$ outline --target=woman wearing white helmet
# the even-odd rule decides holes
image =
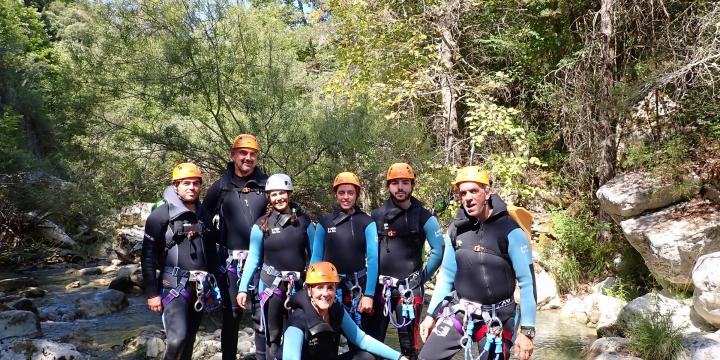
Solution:
[[[266,359],[274,359],[279,353],[284,321],[287,317],[287,301],[302,285],[302,276],[310,254],[311,240],[314,236],[314,227],[308,216],[302,213],[297,205],[291,202],[293,187],[290,177],[284,174],[274,174],[268,178],[265,188],[268,204],[266,214],[258,220],[251,230],[249,254],[242,272],[237,299],[239,304],[245,304],[249,284],[259,264],[262,263],[258,293],[260,298],[261,314],[261,322],[264,329],[267,346]]]

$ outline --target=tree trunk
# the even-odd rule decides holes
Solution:
[[[438,31],[441,36],[439,50],[441,67],[439,75],[439,84],[441,88],[442,104],[442,120],[438,122],[442,124],[442,131],[437,132],[438,144],[444,147],[447,164],[459,164],[463,161],[462,130],[464,126],[462,117],[458,112],[458,107],[461,91],[456,83],[455,70],[455,62],[459,54],[459,49],[457,43],[458,33],[456,35],[458,18],[462,2],[458,0],[452,0],[445,4],[444,10],[438,22]]]
[[[600,27],[603,44],[601,60],[602,64],[602,87],[601,100],[597,109],[598,121],[598,138],[600,142],[597,154],[599,166],[597,170],[597,185],[601,186],[611,179],[615,174],[617,152],[616,129],[617,120],[611,105],[612,92],[616,82],[618,71],[616,62],[615,33],[614,29],[613,8],[615,0],[601,0],[600,19]]]

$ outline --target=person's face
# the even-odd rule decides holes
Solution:
[[[409,199],[412,193],[414,186],[412,180],[408,179],[395,179],[388,182],[388,190],[392,198],[397,202],[402,202]]]
[[[269,195],[269,200],[273,207],[279,212],[286,212],[289,208],[290,193],[285,190],[272,190]]]
[[[479,218],[485,209],[486,204],[491,194],[491,188],[488,186],[483,186],[474,182],[462,182],[458,188],[458,193],[460,197],[461,204],[469,216]]]
[[[355,186],[351,184],[342,184],[337,187],[336,192],[336,199],[342,211],[348,211],[354,208],[357,198],[357,190]]]
[[[251,174],[257,162],[257,151],[253,149],[247,148],[238,148],[231,151],[231,157],[235,163],[235,167],[243,176]]]
[[[337,284],[333,283],[322,283],[318,284],[312,285],[308,287],[308,294],[311,300],[311,301],[318,310],[328,310],[335,301],[336,297],[336,290]]]
[[[202,182],[201,178],[187,178],[176,181],[174,185],[176,191],[181,200],[188,203],[195,202],[198,198]]]

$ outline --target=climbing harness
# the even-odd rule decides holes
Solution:
[[[221,304],[221,293],[214,275],[205,271],[195,270],[186,271],[176,267],[166,267],[165,271],[173,276],[177,279],[177,286],[171,288],[168,292],[162,299],[163,306],[166,306],[177,297],[182,296],[186,302],[190,303],[191,297],[189,292],[186,288],[188,281],[196,283],[196,300],[193,306],[195,311],[200,312],[204,310],[208,313],[215,311]]]
[[[228,257],[226,263],[226,271],[231,272],[236,275],[238,279],[236,286],[240,286],[240,280],[242,276],[242,270],[249,253],[249,250],[233,250],[227,249]],[[237,263],[233,266],[233,262]]]
[[[359,326],[361,325],[361,313],[357,310],[362,294],[362,289],[359,284],[359,279],[366,276],[366,268],[359,271],[354,273],[353,272],[354,283],[350,281],[347,275],[340,275],[341,280],[349,290],[349,294],[346,295],[349,299],[350,305],[345,305],[342,290],[340,286],[337,287],[336,294],[339,303],[344,307],[355,323]]]
[[[405,327],[411,324],[415,318],[415,296],[412,290],[420,286],[420,273],[416,271],[406,278],[401,280],[390,276],[380,275],[379,280],[383,285],[383,298],[384,304],[383,311],[383,315],[389,318],[390,323],[397,328]],[[393,315],[392,290],[397,289],[400,295],[401,311],[401,316],[402,320],[398,322]]]
[[[280,271],[271,266],[263,264],[262,269],[263,271],[274,278],[272,284],[264,289],[259,295],[259,299],[261,319],[260,331],[264,330],[265,318],[264,309],[267,302],[273,295],[281,298],[285,295],[284,307],[289,310],[289,300],[295,293],[295,282],[300,280],[301,273],[297,271]],[[282,281],[288,281],[288,289],[284,295],[282,291],[279,287]]]
[[[503,322],[497,315],[497,310],[501,309],[507,306],[514,305],[514,299],[507,299],[492,305],[484,305],[464,299],[455,300],[457,302],[444,308],[442,317],[449,317],[455,328],[462,336],[460,340],[460,344],[464,351],[464,356],[465,360],[477,360],[489,352],[491,348],[493,349],[494,359],[499,360],[500,356],[506,353],[505,345],[503,340],[511,341],[512,337],[511,333],[503,329]],[[479,355],[475,357],[472,350],[473,343],[478,342],[484,335],[486,338],[485,344]],[[482,318],[483,324],[479,329],[475,329],[475,322]],[[463,319],[461,323],[457,316],[458,313],[463,313]]]

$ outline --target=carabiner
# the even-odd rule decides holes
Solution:
[[[197,312],[201,312],[203,310],[204,306],[199,298],[198,298],[195,303],[194,306],[195,311]]]

